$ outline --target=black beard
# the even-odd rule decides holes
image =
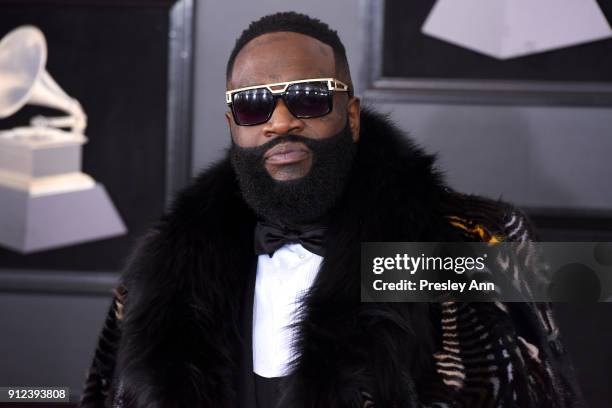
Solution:
[[[342,195],[350,173],[357,147],[352,138],[352,133],[347,120],[344,130],[331,137],[317,140],[295,135],[281,135],[260,146],[249,148],[242,148],[233,143],[230,149],[231,162],[237,177],[243,198],[258,216],[268,221],[289,225],[319,222],[324,218]],[[294,180],[278,181],[272,178],[264,166],[264,154],[272,147],[280,143],[289,141],[302,142],[312,151],[312,164],[308,173],[302,177]]]

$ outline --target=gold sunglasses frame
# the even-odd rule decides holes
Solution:
[[[274,95],[284,93],[289,86],[299,83],[312,82],[327,82],[328,90],[333,91],[349,92],[349,86],[339,80],[334,78],[313,78],[311,79],[307,79],[283,82],[258,85],[234,89],[232,90],[226,91],[226,101],[227,105],[232,105],[232,95],[237,92],[254,89],[265,88],[269,90]]]

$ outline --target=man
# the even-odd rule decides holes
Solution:
[[[470,406],[563,407],[577,405],[580,400],[547,304],[458,303],[450,301],[440,304],[360,302],[360,243],[368,241],[472,241],[529,240],[533,236],[523,215],[508,204],[456,193],[447,188],[433,166],[433,157],[420,150],[384,117],[360,109],[359,99],[355,97],[345,51],[336,33],[319,21],[297,13],[277,13],[253,22],[237,41],[227,66],[226,118],[233,141],[226,158],[204,172],[177,199],[171,211],[143,239],[126,268],[104,327],[80,406],[153,407],[365,407]]]

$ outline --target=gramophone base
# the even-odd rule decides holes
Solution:
[[[81,243],[121,235],[128,231],[103,186],[97,182],[93,188],[57,194],[38,196],[32,196],[25,192],[0,186],[0,245],[22,253],[28,253]]]

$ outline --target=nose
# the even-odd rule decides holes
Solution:
[[[297,118],[290,112],[282,99],[278,99],[274,110],[268,122],[266,122],[262,130],[266,138],[268,138],[284,134],[301,132],[304,128],[304,123],[301,119]]]

